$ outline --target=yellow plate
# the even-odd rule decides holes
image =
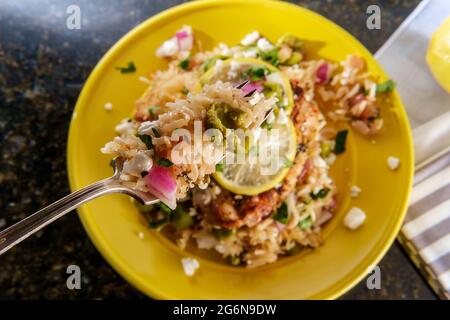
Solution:
[[[197,252],[190,254],[182,251],[161,235],[145,228],[139,214],[126,196],[115,195],[107,196],[84,205],[79,211],[82,222],[95,245],[111,265],[125,278],[144,293],[156,298],[187,299],[329,299],[338,297],[366,276],[369,268],[378,262],[393,242],[400,228],[406,209],[412,181],[413,169],[412,141],[406,115],[398,95],[394,92],[392,106],[383,108],[382,114],[386,124],[375,145],[351,131],[348,141],[348,151],[338,159],[332,170],[332,174],[340,190],[338,214],[324,230],[325,244],[320,248],[256,269],[235,268],[218,263],[212,258]],[[326,59],[341,60],[351,53],[359,54],[367,60],[369,69],[383,81],[387,77],[370,53],[356,40],[341,28],[317,14],[293,5],[276,1],[246,0],[196,1],[171,9],[146,21],[125,36],[109,50],[94,70],[85,85],[76,106],[71,124],[68,145],[68,169],[71,188],[75,190],[110,175],[109,157],[101,154],[98,150],[114,136],[113,127],[130,114],[135,100],[141,95],[146,86],[137,79],[149,71],[164,68],[166,64],[153,55],[157,47],[184,24],[192,25],[204,47],[210,47],[220,41],[233,45],[252,30],[258,30],[273,41],[287,31],[307,41],[306,52],[317,52]],[[343,227],[342,218],[350,206],[359,206],[367,212],[367,220],[363,227],[353,232]],[[188,254],[197,257],[201,268],[192,279],[183,274],[180,259]],[[387,156],[398,156],[402,162],[400,168],[394,173],[387,168],[386,160]],[[127,65],[132,60],[137,68],[137,73],[121,74],[114,67]],[[348,187],[354,183],[364,190],[358,199],[350,200]],[[113,103],[113,110],[109,112],[102,107],[108,102]],[[142,230],[146,236],[141,240],[136,234]]]

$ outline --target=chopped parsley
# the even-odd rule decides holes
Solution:
[[[264,77],[270,72],[265,67],[257,66],[251,66],[244,74],[244,76],[248,76],[251,81],[256,81],[264,79]]]
[[[321,199],[326,197],[328,194],[330,190],[328,188],[324,188],[315,193],[311,192],[310,195],[313,200]]]
[[[222,172],[223,170],[223,166],[225,166],[221,163],[217,163],[215,166],[215,171],[218,172]]]
[[[212,231],[213,235],[218,239],[224,239],[228,238],[234,234],[236,230],[234,229],[227,229],[223,228],[219,229],[214,228]]]
[[[173,212],[172,211],[167,205],[162,202],[158,202],[157,204],[162,212],[168,215],[169,215]]]
[[[216,61],[216,58],[209,58],[205,60],[202,66],[204,72],[208,71],[211,67],[213,67]]]
[[[147,135],[137,135],[140,140],[146,145],[149,150],[153,148],[153,145],[151,137]]]
[[[270,131],[272,128],[273,127],[272,124],[267,122],[267,120],[265,121],[261,124],[261,128],[265,129]]]
[[[189,67],[189,58],[185,58],[187,59],[182,60],[179,64],[178,66],[184,70],[187,70]]]
[[[169,167],[173,166],[173,162],[168,159],[164,158],[156,158],[157,164],[163,167]]]
[[[215,65],[217,60],[227,58],[224,56],[219,55],[206,59],[202,65],[202,68],[205,73],[207,71]]]
[[[286,203],[284,201],[281,206],[278,208],[277,212],[273,215],[273,219],[283,224],[286,224],[288,221],[288,207]]]
[[[153,105],[149,107],[148,106],[148,111],[151,116],[153,120],[156,120],[157,116],[155,113],[155,110],[159,108],[159,106],[157,105]]]
[[[342,130],[337,133],[334,151],[337,154],[343,153],[346,149],[346,141],[348,133],[348,130]]]
[[[162,219],[164,220],[153,221],[149,222],[149,228],[152,229],[159,229],[161,228],[168,223],[168,220],[166,219]]]
[[[229,262],[231,265],[236,266],[240,265],[241,264],[241,260],[239,256],[230,256],[232,255],[228,256]]]
[[[133,62],[129,62],[127,66],[125,67],[116,67],[117,70],[121,70],[119,71],[123,74],[128,73],[132,73],[136,71],[136,68]]]
[[[298,254],[301,250],[301,246],[297,244],[296,244],[286,252],[287,255],[292,256]]]
[[[259,52],[259,56],[265,61],[266,61],[275,66],[278,66],[280,62],[278,56],[278,49],[274,49],[266,52],[260,51]]]
[[[389,92],[393,90],[394,90],[395,86],[395,82],[391,80],[388,80],[380,84],[377,84],[376,88],[376,92],[378,93],[382,93]]]
[[[309,215],[308,217],[302,220],[298,223],[298,227],[302,229],[302,230],[306,230],[310,228],[312,226],[313,222],[311,217]]]

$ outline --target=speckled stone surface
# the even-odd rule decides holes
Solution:
[[[164,0],[104,0],[100,1],[80,0],[45,0],[39,1],[25,0],[17,1],[0,0],[0,228],[10,225],[69,192],[66,170],[66,141],[71,113],[83,83],[92,69],[108,48],[130,29],[156,13],[184,1]],[[108,265],[89,240],[76,215],[71,213],[0,257],[0,299],[105,299],[118,298],[141,299],[146,298],[126,282]],[[345,0],[341,1],[321,0],[293,1],[318,12],[338,23],[353,34],[374,53],[418,3],[420,0],[393,0],[387,1]],[[380,264],[382,281],[380,290],[367,290],[364,280],[342,298],[346,299],[435,299],[434,294],[412,265],[398,244],[394,244]],[[380,4],[382,16],[382,30],[369,31],[365,26],[366,9],[369,4]],[[66,267],[71,264],[79,265],[82,271],[82,290],[68,290],[66,286]],[[66,25],[66,8],[73,3],[80,6],[82,14],[82,30],[67,30]]]

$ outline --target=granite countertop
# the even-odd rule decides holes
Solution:
[[[0,16],[0,228],[10,225],[48,204],[69,193],[66,168],[66,142],[71,113],[82,86],[94,66],[111,45],[133,27],[158,12],[184,1],[166,0],[114,0],[108,1],[70,0],[15,1],[2,1]],[[125,281],[108,265],[89,240],[76,214],[72,213],[59,220],[0,257],[0,299],[99,299],[122,298],[141,299],[145,297]],[[352,33],[374,53],[420,1],[416,0],[344,0],[340,1],[322,0],[299,0],[293,2],[316,11],[333,20]],[[434,294],[403,252],[399,244],[395,243],[380,264],[382,284],[381,290],[367,290],[365,280],[345,295],[343,299],[436,299]],[[380,4],[382,16],[382,29],[369,31],[365,26],[366,8],[371,4]],[[68,290],[66,286],[66,267],[72,264],[80,266],[82,273],[82,290]],[[70,30],[66,28],[66,9],[71,3],[81,7],[82,30]]]

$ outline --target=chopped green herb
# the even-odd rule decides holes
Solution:
[[[273,215],[273,219],[283,224],[286,224],[288,221],[288,207],[286,203],[284,201],[281,206],[278,208],[277,212]]]
[[[154,205],[146,205],[141,203],[141,202],[134,200],[133,202],[136,207],[140,212],[144,213],[148,213],[154,211],[155,208]]]
[[[158,202],[157,204],[162,212],[168,215],[169,215],[173,212],[172,211],[167,205],[162,202]]]
[[[218,239],[224,239],[228,238],[234,234],[235,233],[235,229],[225,229],[223,228],[219,229],[213,228],[212,231],[213,235]]]
[[[324,188],[322,189],[316,193],[311,192],[310,195],[313,200],[321,199],[326,197],[330,190],[328,188]]]
[[[266,97],[276,97],[281,104],[282,106],[283,104],[283,98],[284,92],[283,88],[279,83],[271,82],[265,82],[263,85],[263,92]]]
[[[190,90],[186,87],[183,87],[182,91],[181,92],[182,94],[187,95],[188,95],[189,91]]]
[[[188,228],[194,224],[194,220],[192,216],[190,216],[188,211],[186,207],[181,205],[178,205],[176,209],[173,212],[171,219],[172,224],[176,227],[177,230],[183,230]]]
[[[216,61],[216,59],[214,58],[209,58],[205,60],[202,66],[204,72],[208,71],[211,67],[213,67]]]
[[[241,264],[241,260],[239,256],[229,256],[228,259],[230,264],[234,266],[237,266]]]
[[[284,168],[288,168],[292,166],[293,164],[293,162],[291,160],[287,159],[285,159],[283,164]]]
[[[261,128],[265,129],[270,131],[271,130],[273,126],[272,124],[267,122],[267,120],[265,121],[261,124]]]
[[[299,226],[302,230],[306,230],[308,229],[312,226],[313,222],[311,217],[309,215],[308,217],[302,220],[298,223],[298,228]]]
[[[226,57],[224,56],[219,55],[206,59],[202,65],[202,68],[205,73],[207,71],[215,65],[217,60],[222,59],[226,59]]]
[[[152,131],[156,138],[157,136],[157,138],[161,137],[161,136],[158,130],[154,127],[152,127]]]
[[[330,155],[332,151],[331,144],[327,142],[323,142],[321,145],[321,152],[320,154],[322,158],[326,158]]]
[[[286,255],[292,256],[298,254],[301,250],[301,246],[297,244],[296,243],[293,247],[286,252],[288,254]]]
[[[376,92],[378,93],[382,93],[389,92],[393,90],[394,90],[395,86],[395,82],[391,80],[388,80],[380,84],[377,84],[376,88]]]
[[[148,107],[148,111],[151,116],[153,120],[156,120],[157,116],[155,113],[155,110],[159,108],[159,106],[155,105],[151,105],[153,106]]]
[[[158,229],[160,229],[168,223],[168,220],[166,219],[162,219],[164,220],[153,221],[149,222],[149,228],[154,229],[160,230]]]
[[[182,60],[179,64],[178,66],[183,69],[186,70],[189,68],[189,58],[185,58],[187,59]]]
[[[156,158],[157,164],[163,167],[170,167],[173,165],[173,161],[172,163],[169,159],[163,158]]]
[[[116,67],[117,70],[121,70],[119,71],[123,74],[128,73],[132,73],[136,71],[136,68],[133,62],[129,62],[127,66],[128,67]]]
[[[244,75],[249,77],[251,81],[257,81],[262,79],[270,72],[265,67],[251,66],[244,74]]]
[[[259,52],[259,56],[265,61],[266,61],[275,66],[279,66],[278,49],[275,48],[275,49],[265,52],[264,52],[260,50]]]
[[[223,163],[217,163],[215,166],[215,171],[217,172],[221,172],[223,171],[223,167],[224,167]]]
[[[342,130],[337,133],[335,146],[334,151],[337,154],[343,153],[346,149],[346,141],[348,133],[348,130]]]
[[[149,150],[153,148],[152,140],[150,136],[146,135],[138,135],[138,138],[146,145]]]

